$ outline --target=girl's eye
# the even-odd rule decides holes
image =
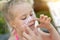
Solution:
[[[25,17],[24,17],[20,20],[25,20],[27,18]]]

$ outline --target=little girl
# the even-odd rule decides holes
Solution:
[[[9,40],[59,40],[59,35],[57,31],[55,29],[50,23],[50,21],[51,21],[49,17],[43,15],[39,16],[41,17],[37,19],[34,14],[34,11],[31,9],[33,9],[31,5],[25,1],[21,1],[23,0],[19,1],[14,0],[10,1],[10,2],[6,4],[5,8],[3,9],[5,18],[8,23],[12,28],[11,34]],[[40,29],[39,32],[37,28],[39,27],[35,27],[35,24],[36,20],[40,22],[42,22],[37,26],[41,27],[41,26],[47,29],[49,29],[47,30],[51,33],[47,33],[49,34],[42,32]]]

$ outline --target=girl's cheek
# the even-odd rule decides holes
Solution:
[[[28,27],[29,22],[30,21],[26,20],[24,21],[24,25],[27,25]]]
[[[24,24],[27,25],[28,25],[28,20],[26,20],[28,19],[24,20]]]
[[[21,20],[16,20],[16,24],[19,26],[22,26],[23,25],[23,21]]]

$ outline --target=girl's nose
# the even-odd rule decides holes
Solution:
[[[28,22],[32,20],[32,17],[29,16],[27,20],[28,20]]]
[[[35,20],[37,18],[31,17],[29,16],[27,20],[30,22]]]

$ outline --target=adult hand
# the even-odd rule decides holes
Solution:
[[[59,40],[59,38],[60,38],[58,33],[52,24],[50,23],[51,19],[50,17],[42,15],[41,14],[39,19],[38,19],[40,23],[39,25],[40,29],[41,27],[44,28],[48,29],[49,33],[47,34],[43,32],[40,32],[42,36],[43,40]],[[49,35],[48,36],[48,34],[49,34]]]
[[[39,31],[36,29],[34,31],[32,30],[28,27],[26,27],[28,33],[24,32],[23,35],[27,40],[42,40],[42,38]]]

